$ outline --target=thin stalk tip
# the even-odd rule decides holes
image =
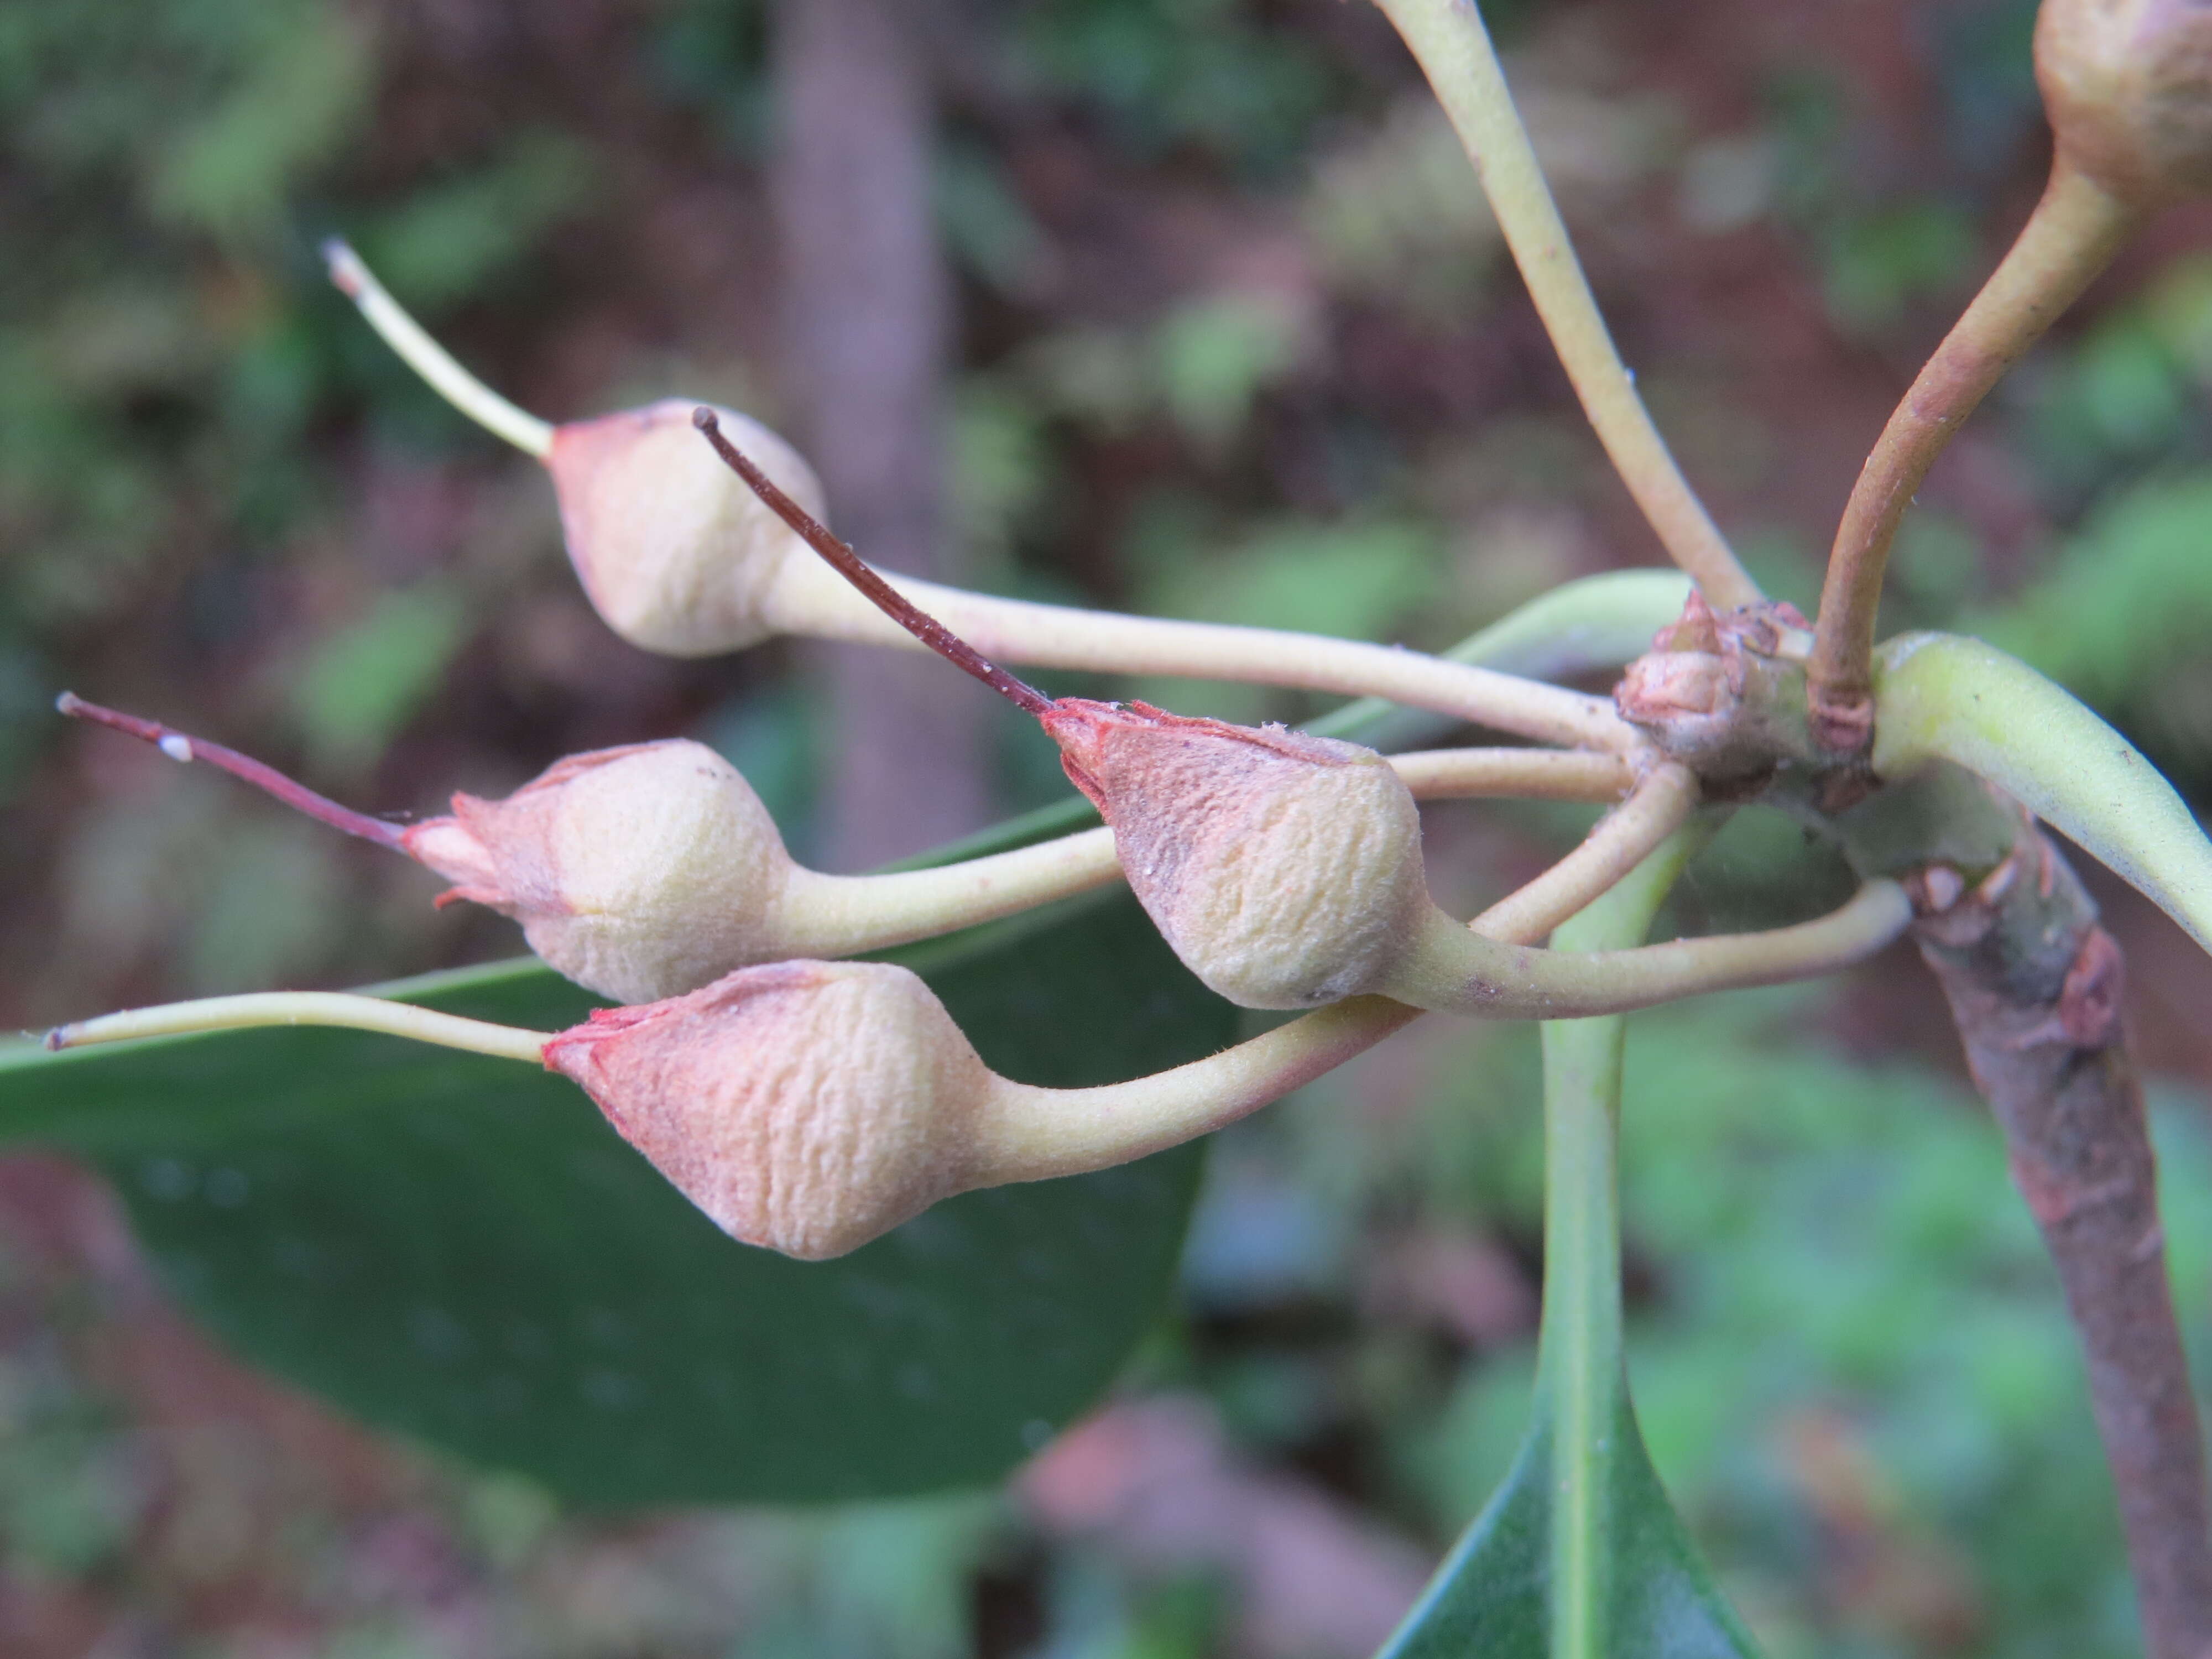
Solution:
[[[56,699],[56,708],[64,715],[108,727],[149,743],[178,763],[205,762],[258,788],[281,802],[326,825],[396,851],[407,852],[403,828],[347,807],[323,796],[264,763],[222,744],[189,736],[161,722],[108,708],[65,691]]]
[[[219,997],[112,1013],[52,1028],[43,1039],[48,1050],[64,1050],[126,1041],[262,1028],[312,1026],[343,1028],[386,1035],[501,1058],[542,1065],[544,1046],[554,1034],[504,1026],[360,994],[280,992]]]
[[[543,461],[550,454],[554,433],[551,424],[524,410],[483,383],[431,337],[386,289],[348,243],[334,236],[323,241],[320,250],[332,283],[352,302],[387,345],[453,407],[493,434]]]

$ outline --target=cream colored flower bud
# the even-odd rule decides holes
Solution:
[[[763,602],[791,555],[813,560],[786,524],[702,443],[692,424],[696,402],[668,399],[646,407],[556,428],[545,460],[555,485],[569,555],[595,608],[617,635],[644,649],[675,656],[708,655],[741,648],[773,631],[763,617]],[[807,463],[781,438],[745,416],[720,409],[718,418],[778,485],[818,518],[824,514],[823,489]]]
[[[2140,200],[2212,187],[2212,6],[2204,0],[2044,0],[2036,32],[2036,71],[2062,155],[2122,197]]]
[[[544,1062],[585,1088],[616,1129],[723,1230],[742,1241],[805,1259],[832,1258],[857,1248],[969,1184],[974,1116],[991,1090],[991,1074],[932,991],[910,970],[884,963],[788,962],[742,969],[699,991],[648,1006],[605,1011],[545,1044]]]
[[[1180,957],[1215,992],[1247,1007],[1307,1008],[1383,987],[1418,939],[1432,905],[1425,886],[1418,811],[1407,788],[1384,758],[1364,747],[1270,726],[1255,729],[1169,714],[1149,706],[1059,699],[1040,719],[1062,750],[1067,773],[1107,817],[1130,886]]]
[[[455,794],[453,816],[426,821],[405,832],[404,850],[457,884],[448,896],[482,903],[520,921],[530,946],[555,969],[590,988],[627,1002],[647,1002],[701,986],[738,963],[776,954],[772,909],[793,867],[770,816],[739,774],[713,750],[690,740],[670,740],[585,753],[562,760],[501,801]]]

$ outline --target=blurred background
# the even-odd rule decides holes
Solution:
[[[568,751],[683,733],[738,763],[805,860],[857,870],[1066,793],[1052,751],[1021,719],[938,665],[774,644],[727,660],[655,659],[613,640],[576,592],[543,476],[419,386],[323,281],[317,242],[342,233],[459,356],[535,412],[572,419],[674,394],[742,406],[801,441],[823,472],[840,528],[884,562],[1003,592],[1441,646],[1564,579],[1659,556],[1584,428],[1452,137],[1379,14],[1343,0],[143,0],[129,8],[21,0],[0,27],[0,1029],[186,994],[356,983],[514,953],[512,927],[467,906],[434,913],[425,874],[50,710],[64,686],[251,750],[368,810],[435,811],[453,788],[499,794]],[[599,1515],[369,1434],[226,1359],[167,1308],[101,1188],[51,1159],[0,1161],[0,1645],[12,1655],[457,1659],[639,1656],[1356,1656],[1373,1648],[1504,1470],[1525,1413],[1540,1263],[1534,1048],[1527,1033],[1434,1021],[1219,1141],[1176,1307],[1114,1401],[1000,1493],[842,1511]],[[1713,1000],[1636,1025],[1626,1132],[1632,1374],[1659,1468],[1770,1652],[1790,1656],[2124,1655],[2134,1638],[2111,1504],[2057,1294],[1918,964],[1899,953],[1834,988]],[[1685,468],[1770,590],[1810,608],[1833,518],[1890,404],[2033,203],[2048,151],[2027,68],[2033,0],[1518,0],[1486,8],[1601,303]],[[1929,480],[1899,550],[1884,624],[1981,630],[2087,697],[2202,801],[2212,783],[2212,210],[2170,212],[1998,393]],[[2134,965],[2131,1012],[2152,1072],[2185,1328],[2212,1336],[2212,970],[2148,907],[2099,883]],[[1698,927],[1809,913],[1838,876],[1793,830],[1741,816],[1683,901]],[[1457,806],[1429,817],[1438,896],[1466,910],[1571,838],[1571,814]],[[1188,712],[1297,720],[1318,705],[1252,690],[1046,678],[1052,690],[1142,694]]]

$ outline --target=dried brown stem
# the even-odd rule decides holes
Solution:
[[[403,828],[348,808],[313,791],[261,762],[225,746],[186,734],[161,722],[112,710],[64,691],[56,701],[58,712],[121,732],[153,744],[179,763],[204,761],[263,790],[281,802],[326,825],[394,850],[407,852]]]
[[[720,456],[781,518],[835,569],[886,614],[926,645],[1033,716],[1042,716],[1052,708],[1054,701],[991,662],[931,616],[918,608],[862,561],[855,551],[778,487],[722,434],[713,409],[702,405],[695,411],[693,422]]]
[[[2086,1352],[2094,1410],[2113,1477],[2150,1659],[2200,1659],[2212,1650],[2212,1565],[2203,1440],[2172,1306],[2140,1080],[2127,1049],[2120,1016],[2125,961],[2071,870],[2039,829],[2027,827],[2010,855],[1972,891],[1958,896],[1955,872],[1932,869],[1920,882],[1922,895],[1953,900],[1915,925],[1916,940],[1948,997],[1974,1076],[2005,1135],[2014,1176],[2043,1233]]]

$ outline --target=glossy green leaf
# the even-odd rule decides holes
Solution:
[[[69,1147],[109,1171],[151,1254],[185,1304],[241,1353],[361,1414],[483,1462],[523,1470],[582,1500],[610,1503],[833,1499],[916,1492],[994,1480],[1094,1401],[1160,1310],[1194,1192],[1201,1157],[1194,1146],[1096,1176],[966,1194],[837,1261],[804,1264],[730,1242],[632,1152],[567,1081],[517,1065],[339,1030],[228,1033],[52,1055],[28,1048],[0,1053],[0,1139]],[[1191,1060],[1233,1039],[1235,1013],[1185,973],[1127,895],[1106,895],[906,953],[998,1069],[1042,1085],[1086,1085]],[[580,1017],[583,995],[535,964],[514,964],[415,982],[408,1000],[507,1023],[550,1028]]]
[[[2062,686],[1978,639],[1920,632],[1887,641],[1876,653],[1875,669],[1877,719],[1872,764],[1884,777],[1899,778],[1936,761],[1948,761],[1999,786],[2160,906],[2208,951],[2212,951],[2212,844],[2179,793],[2128,740]]]
[[[1504,1484],[1462,1538],[1382,1655],[1380,1659],[1551,1659],[1551,1593],[1555,1479],[1552,1425],[1547,1412],[1531,1426]],[[1751,1659],[1756,1650],[1736,1616],[1716,1589],[1651,1466],[1624,1389],[1617,1387],[1607,1533],[1610,1588],[1605,1620],[1609,1659]]]

